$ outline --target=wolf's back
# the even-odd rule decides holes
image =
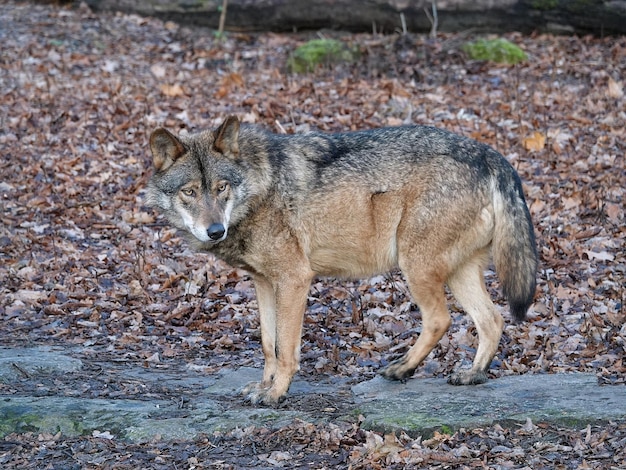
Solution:
[[[536,286],[537,257],[534,232],[529,211],[524,198],[521,182],[517,174],[512,167],[503,161],[495,176],[494,198],[495,220],[495,230],[493,242],[493,259],[502,286],[502,290],[509,303],[511,312],[516,321],[521,321],[525,319],[527,310],[533,302]]]

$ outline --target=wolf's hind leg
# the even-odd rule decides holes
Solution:
[[[411,293],[422,314],[422,331],[416,342],[403,357],[389,364],[381,373],[385,378],[393,380],[403,380],[410,377],[417,367],[432,350],[442,337],[450,326],[451,320],[447,307],[444,291],[443,282],[438,280],[438,273],[426,272],[418,272],[424,267],[416,263],[412,267],[402,270],[405,275]]]
[[[485,254],[479,254],[464,264],[448,279],[448,285],[452,293],[472,319],[475,324],[478,334],[479,344],[471,370],[459,371],[450,376],[449,383],[456,385],[467,385],[483,383],[487,380],[487,371],[498,347],[504,324],[503,318],[496,309],[488,294],[485,286],[483,272]]]

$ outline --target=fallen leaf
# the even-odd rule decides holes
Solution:
[[[602,261],[612,261],[616,258],[615,257],[614,255],[606,251],[599,252],[595,252],[590,250],[587,250],[583,252],[590,258],[588,259],[594,259]]]
[[[579,197],[570,197],[566,198],[563,198],[562,201],[564,209],[569,210],[578,207],[580,207],[581,203],[581,201]]]
[[[219,90],[215,94],[216,99],[222,98],[228,95],[232,91],[239,87],[244,87],[244,79],[239,73],[233,72],[221,78]]]
[[[185,93],[181,85],[179,84],[170,85],[166,84],[161,84],[159,88],[163,94],[169,97],[174,97],[183,96],[186,94]]]
[[[114,435],[112,435],[109,431],[101,432],[97,430],[93,430],[95,431],[92,431],[92,436],[96,438],[100,438],[110,440],[114,439]]]
[[[152,363],[159,363],[161,362],[160,357],[158,352],[157,352],[145,359],[147,362]]]
[[[183,96],[186,94],[185,93],[182,86],[181,85],[177,83],[178,84],[170,85],[164,84],[159,86],[159,88],[164,95],[170,97]]]
[[[155,78],[160,79],[165,77],[166,73],[166,68],[159,64],[155,64],[150,67],[151,74],[152,73],[153,74]]]
[[[542,150],[545,146],[546,139],[546,135],[540,132],[536,131],[529,136],[523,139],[523,145],[526,150],[533,151],[537,151]]]
[[[613,223],[618,223],[623,218],[624,214],[624,206],[619,204],[611,203],[607,203],[604,209],[607,216]]]
[[[24,289],[16,291],[15,295],[16,299],[26,303],[32,303],[41,301],[47,298],[47,293],[43,291]]]
[[[621,99],[624,95],[622,83],[621,81],[616,81],[610,76],[608,80],[608,84],[607,95],[611,98]]]

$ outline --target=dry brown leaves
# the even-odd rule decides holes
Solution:
[[[381,434],[360,429],[355,425],[336,424],[316,425],[296,420],[291,426],[275,430],[264,428],[246,428],[227,434],[216,433],[199,437],[194,441],[156,441],[149,444],[131,444],[115,440],[106,435],[95,435],[89,438],[65,438],[60,434],[34,434],[8,435],[0,444],[0,461],[8,468],[111,468],[123,470],[187,468],[192,469],[295,468],[342,469],[366,470],[405,469],[443,470],[448,469],[531,469],[535,470],[570,469],[622,469],[626,460],[626,426],[612,423],[602,426],[588,426],[578,431],[525,422],[506,429],[496,424],[488,429],[460,430],[452,435],[436,433],[430,439],[412,438],[404,434]],[[3,459],[7,454],[13,456],[11,460]]]
[[[210,373],[224,366],[262,365],[255,302],[249,276],[207,256],[192,254],[174,231],[143,205],[143,188],[151,170],[146,137],[159,124],[176,130],[212,127],[230,112],[277,131],[345,130],[411,123],[431,124],[471,136],[496,147],[521,173],[536,229],[541,265],[536,305],[526,324],[507,327],[492,375],[593,370],[606,383],[624,383],[626,338],[625,281],[625,112],[626,39],[509,35],[532,57],[528,63],[515,67],[467,62],[459,50],[463,39],[451,34],[434,43],[420,36],[345,36],[362,54],[359,63],[300,77],[285,73],[287,54],[307,38],[295,35],[232,35],[216,42],[209,32],[127,15],[95,15],[86,10],[6,2],[0,5],[0,84],[1,217],[0,232],[0,337],[4,345],[62,343],[84,346],[85,356],[108,357],[163,367],[178,360]],[[381,363],[409,347],[419,330],[419,318],[397,274],[354,283],[319,281],[312,288],[303,343],[303,374],[340,374],[360,380],[373,375]],[[347,429],[338,434],[341,462],[352,462],[353,468],[403,464],[444,469],[449,458],[471,467],[470,460],[521,462],[528,448],[515,429],[460,432],[432,444]],[[476,343],[474,328],[453,304],[454,326],[416,375],[445,376],[459,363],[471,361]],[[538,436],[531,450],[556,465],[547,455],[574,455],[583,469],[586,454],[601,462],[595,449],[623,446],[624,429],[616,424],[605,437],[570,434],[543,444]],[[66,442],[67,446],[88,446],[79,452],[120,451],[119,442]],[[41,445],[31,435],[6,438],[27,452]],[[259,465],[290,460],[269,448]],[[498,279],[489,272],[490,290],[498,296]],[[489,445],[489,433],[501,434]]]

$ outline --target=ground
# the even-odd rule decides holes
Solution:
[[[606,387],[624,387],[626,335],[625,282],[625,113],[626,38],[506,35],[530,56],[516,66],[470,61],[461,50],[469,35],[344,35],[326,31],[320,35],[340,39],[359,51],[357,62],[322,67],[306,75],[287,72],[289,53],[315,35],[231,34],[217,40],[211,32],[129,15],[95,14],[86,9],[7,1],[0,3],[0,82],[3,93],[0,97],[0,209],[0,343],[5,346],[65,345],[88,366],[82,375],[55,376],[35,387],[37,393],[79,397],[180,399],[166,390],[145,390],[136,383],[120,380],[99,362],[214,374],[225,367],[262,367],[256,300],[248,275],[206,255],[196,255],[164,220],[144,205],[144,188],[152,168],[146,140],[153,129],[163,125],[176,132],[213,127],[230,113],[277,132],[334,131],[414,123],[436,125],[480,140],[497,148],[520,172],[535,226],[540,263],[536,301],[525,324],[512,324],[494,272],[487,272],[489,289],[508,319],[505,334],[490,373],[492,379],[515,374],[593,372]],[[613,421],[569,428],[545,423],[443,432],[429,439],[365,431],[358,419],[318,424],[299,422],[280,428],[256,428],[202,435],[191,441],[161,441],[133,444],[101,435],[70,438],[62,434],[12,433],[0,440],[0,462],[4,468],[258,468],[273,466],[335,468],[625,468],[626,415],[617,415]],[[311,289],[303,339],[301,377],[330,383],[337,376],[353,384],[372,378],[383,364],[410,347],[420,329],[420,313],[411,303],[399,273],[361,281],[317,280]],[[454,325],[412,379],[447,376],[456,366],[471,362],[476,344],[475,329],[450,298]],[[3,397],[31,393],[28,381],[0,382]]]

